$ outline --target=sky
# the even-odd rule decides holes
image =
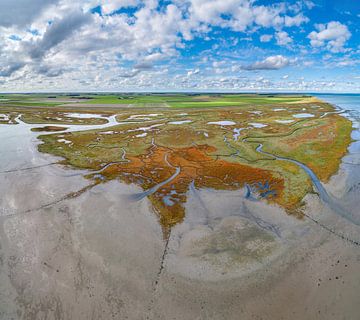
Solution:
[[[293,0],[289,1],[241,0],[108,0],[0,0],[0,92],[109,91],[113,92],[140,91],[198,91],[245,92],[253,91],[266,92],[275,91],[296,92],[360,92],[360,0]]]

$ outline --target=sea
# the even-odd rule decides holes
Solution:
[[[353,122],[355,128],[359,128],[360,116],[360,94],[310,94],[324,101],[332,104],[346,111],[345,113],[347,117],[349,117]]]

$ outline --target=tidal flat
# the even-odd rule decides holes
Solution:
[[[318,98],[306,95],[204,94],[103,95],[99,94],[59,95],[3,95],[0,107],[1,162],[0,167],[0,238],[1,242],[0,255],[0,319],[342,319],[358,319],[360,309],[357,303],[360,284],[360,217],[359,212],[360,158],[357,146],[359,115],[341,109]]]

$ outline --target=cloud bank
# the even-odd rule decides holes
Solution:
[[[345,67],[357,64],[359,52],[346,46],[352,38],[352,32],[344,22],[334,21],[318,24],[310,16],[315,4],[307,0],[294,0],[287,3],[246,0],[174,0],[170,1],[144,0],[82,0],[74,2],[69,0],[18,1],[2,0],[0,4],[0,90],[38,90],[47,86],[60,90],[84,90],[96,88],[111,90],[152,89],[157,85],[159,89],[210,88],[218,89],[221,85],[230,89],[243,88],[239,81],[233,79],[248,79],[246,83],[250,84],[255,72],[266,70],[269,74],[289,66],[306,66],[312,63],[306,56],[312,54],[322,54],[323,68],[336,63]],[[326,53],[343,55],[328,59]],[[285,80],[279,72],[278,81]],[[290,62],[297,59],[299,63],[295,65]],[[266,83],[277,83],[275,79]]]

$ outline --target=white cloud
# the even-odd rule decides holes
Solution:
[[[133,7],[134,7],[140,4],[140,0],[107,0],[103,1],[101,1],[100,0],[99,5],[101,5],[102,11],[104,14],[109,14],[113,12],[122,8]]]
[[[303,64],[303,66],[307,67],[312,66],[314,65],[314,61],[304,61]]]
[[[254,47],[252,42],[243,43],[247,39],[259,37],[261,42],[275,41],[285,47],[298,39],[300,26],[307,22],[306,11],[313,4],[303,0],[296,1],[296,6],[289,6],[282,2],[260,5],[255,0],[178,0],[168,1],[148,0],[45,0],[41,1],[27,0],[0,0],[0,82],[3,90],[17,88],[22,91],[34,88],[79,89],[128,89],[195,88],[199,89],[216,88],[246,89],[272,88],[277,85],[275,79],[242,79],[243,74],[253,74],[241,70],[275,70],[294,65],[294,61],[282,55],[277,55],[271,45],[271,49]],[[350,36],[343,32],[334,38],[328,34],[334,32],[332,23],[319,25],[310,38],[312,45],[341,51]],[[181,49],[195,45],[194,38],[212,40],[204,45],[210,49],[179,59]],[[309,82],[304,84],[287,81],[280,76],[280,80],[296,89],[311,86]],[[221,28],[238,32],[234,41],[221,34]],[[102,7],[102,15],[96,14],[91,15],[87,12],[98,5]],[[309,56],[310,62],[305,61],[297,64],[306,67],[310,63],[318,63],[313,56]],[[350,59],[355,58],[349,55],[349,59],[337,63],[343,66],[350,66]],[[113,14],[117,9],[130,8],[129,13]],[[21,41],[9,40],[12,35],[20,36]],[[254,61],[258,61],[244,66],[244,61]],[[288,48],[277,48],[282,54]],[[7,9],[17,11],[10,15]],[[185,66],[188,60],[193,67]],[[300,44],[291,49],[300,49],[301,39]],[[231,42],[234,47],[226,46]],[[293,27],[290,34],[288,27]],[[290,79],[296,78],[291,74]]]
[[[191,70],[187,72],[187,76],[189,77],[193,75],[199,74],[200,72],[201,71],[197,68],[198,69]]]
[[[261,61],[258,61],[254,63],[247,66],[243,67],[243,69],[248,70],[275,70],[283,68],[289,65],[290,62],[289,59],[281,55],[276,55],[274,56],[270,56],[265,59]]]
[[[266,27],[266,28],[273,27],[280,28],[284,26],[299,26],[309,20],[301,13],[294,16],[290,16],[286,15],[288,8],[282,3],[270,5],[256,5],[254,1],[250,0],[188,0],[181,2],[183,6],[188,6],[189,21],[190,25],[194,28],[202,26],[203,27],[213,26],[228,27],[235,31],[245,31],[253,26]]]
[[[332,21],[326,24],[319,24],[315,26],[318,31],[312,31],[308,36],[310,42],[313,47],[325,47],[329,50],[333,52],[339,52],[344,51],[344,47],[347,41],[351,36],[351,34],[347,26],[337,21]]]
[[[267,42],[272,41],[270,40],[274,37],[273,36],[269,34],[265,34],[260,36],[260,41],[263,42]]]
[[[308,9],[313,9],[311,8],[315,7],[315,4],[311,1],[305,0],[304,2],[306,6]]]
[[[275,37],[278,45],[283,46],[285,46],[293,42],[292,38],[290,38],[287,32],[284,31],[280,31],[275,34]]]
[[[282,7],[272,7],[258,6],[253,9],[254,14],[255,18],[255,22],[259,25],[264,27],[268,27],[282,25],[284,21],[284,18],[279,15],[284,12],[284,8]]]
[[[119,65],[119,61],[130,61],[135,64],[142,62],[157,63],[177,56],[180,48],[185,47],[185,41],[189,41],[196,37],[203,37],[214,27],[229,28],[235,31],[245,31],[262,27],[280,28],[289,25],[297,25],[307,20],[299,13],[291,18],[285,4],[257,5],[253,0],[175,0],[171,3],[161,3],[157,0],[84,0],[75,2],[71,0],[43,0],[41,6],[30,0],[19,0],[14,4],[12,0],[1,0],[0,5],[0,25],[4,25],[0,35],[0,67],[3,77],[8,77],[27,66],[28,70],[43,75],[49,74],[56,76],[77,68],[85,63],[91,68],[103,69],[104,65]],[[119,9],[133,7],[133,14],[110,14]],[[91,9],[100,5],[103,15],[85,13]],[[130,64],[128,73],[121,71],[121,74],[136,74],[140,72]],[[22,41],[9,41],[8,37],[13,34],[19,35]],[[271,35],[264,35],[260,41],[268,41]],[[289,43],[289,39],[283,38],[278,43]],[[26,32],[30,28],[33,32]]]
[[[43,36],[40,40],[34,42],[24,43],[25,47],[24,49],[29,49],[30,56],[35,59],[42,58],[48,51],[62,42],[68,38],[76,31],[86,24],[91,22],[91,18],[92,18],[90,14],[85,14],[80,11],[75,11],[70,13],[61,19],[55,19],[48,27],[45,32]]]
[[[38,17],[47,9],[52,5],[58,4],[59,0],[44,0],[40,1],[26,0],[0,0],[0,26],[10,27],[15,25],[23,27],[31,24],[34,19]]]
[[[285,25],[286,27],[299,26],[304,23],[310,22],[308,21],[310,20],[306,17],[302,14],[302,13],[292,17],[290,16],[285,16]]]

